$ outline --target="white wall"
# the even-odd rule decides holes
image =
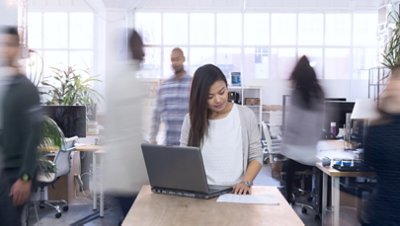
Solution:
[[[17,26],[18,22],[18,9],[16,4],[12,4],[5,0],[1,0],[0,3],[0,25],[10,25]]]
[[[368,98],[368,80],[335,80],[320,80],[320,83],[324,90],[327,98],[347,98],[348,101],[353,101],[358,98]],[[246,85],[253,86],[258,86],[262,87],[262,98],[263,104],[270,105],[278,105],[282,104],[282,95],[290,94],[290,82],[287,80],[278,80],[267,79],[263,80],[252,81]]]

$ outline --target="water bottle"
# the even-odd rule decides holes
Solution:
[[[331,122],[330,125],[330,130],[331,138],[334,139],[336,138],[337,131],[336,126],[336,122]]]

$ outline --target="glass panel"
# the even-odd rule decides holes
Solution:
[[[243,74],[246,79],[264,79],[269,78],[269,64],[270,52],[269,48],[265,47],[258,47],[254,48],[245,48],[244,65],[244,72]]]
[[[301,45],[322,45],[323,43],[323,15],[321,14],[299,14],[298,33],[298,44]]]
[[[269,14],[254,14],[246,13],[248,14],[244,14],[244,44],[247,45],[268,45],[269,43]]]
[[[195,45],[213,45],[215,42],[215,18],[214,14],[208,13],[193,13],[191,14],[190,15],[190,44]]]
[[[94,26],[93,17],[93,13],[71,13],[70,16],[70,48],[72,49],[76,48],[91,49],[93,48],[93,30]]]
[[[217,30],[216,34],[217,42],[218,45],[240,45],[242,41],[242,25],[241,14],[232,13],[230,14],[217,14]]]
[[[44,76],[50,76],[52,73],[52,69],[51,71],[50,67],[55,67],[64,69],[69,65],[68,62],[68,52],[66,51],[45,51],[44,54],[44,67],[45,65],[44,72]]]
[[[221,69],[226,76],[231,72],[236,71],[241,71],[241,61],[242,63],[241,54],[241,49],[239,48],[217,48],[216,58],[216,62],[217,66]],[[243,86],[243,82],[242,80],[242,84]],[[242,79],[243,81],[243,76]]]
[[[349,45],[350,43],[351,31],[351,21],[350,14],[326,14],[325,33],[325,44],[328,45]]]
[[[68,46],[68,18],[67,13],[44,13],[44,48],[67,48]]]
[[[161,14],[159,13],[135,13],[135,20],[136,28],[142,35],[142,36],[144,43],[148,45],[153,44],[161,44]]]
[[[29,20],[28,29],[28,47],[33,49],[42,47],[42,14],[40,13],[28,13],[28,22]]]
[[[322,48],[299,48],[298,51],[298,58],[299,58],[304,55],[306,55],[308,58],[310,62],[310,64],[314,69],[316,73],[318,78],[322,78],[323,74],[323,52]]]
[[[368,69],[378,66],[379,64],[378,62],[379,52],[377,48],[356,48],[354,49],[353,62],[353,78],[356,79],[368,79]]]
[[[325,73],[324,78],[327,79],[350,79],[351,74],[350,69],[350,50],[347,48],[326,48],[325,51]]]
[[[275,13],[271,14],[271,44],[274,45],[292,45],[296,44],[296,14],[287,14],[289,13],[279,14]]]
[[[180,13],[167,13],[163,15],[163,38],[164,44],[171,45],[184,45],[188,44],[188,14]]]
[[[80,69],[85,69],[85,70],[89,69],[93,69],[93,52],[91,51],[71,51],[70,54],[70,59],[69,61],[71,66],[75,66]]]
[[[145,78],[160,78],[161,73],[161,48],[147,47],[145,49],[145,59],[142,65],[141,69],[138,73],[139,76]]]
[[[215,62],[215,52],[214,48],[207,47],[203,48],[199,47],[200,48],[195,47],[190,49],[190,54],[189,58],[190,64],[190,68],[188,72],[189,73],[192,75],[193,75],[196,69],[200,66],[210,63],[214,64]]]
[[[271,78],[277,78],[288,79],[295,65],[296,61],[296,52],[294,48],[272,48],[271,59]]]
[[[171,47],[164,47],[163,60],[163,73],[162,77],[166,79],[173,75],[174,71],[172,70],[171,63],[171,52],[173,48]],[[188,53],[187,48],[181,48],[184,54],[184,55],[186,59],[187,53]],[[184,64],[186,70],[188,70],[187,64],[187,61],[185,61]],[[188,71],[186,72],[190,73]]]
[[[353,44],[356,45],[373,45],[378,46],[377,31],[378,23],[378,15],[375,13],[362,13],[364,14],[359,13],[355,13],[353,17],[353,23],[354,21],[353,30]]]

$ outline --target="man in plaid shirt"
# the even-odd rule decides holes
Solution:
[[[150,142],[155,144],[157,143],[156,139],[159,129],[161,121],[164,123],[166,132],[166,145],[179,145],[180,134],[184,116],[188,113],[190,89],[192,80],[192,77],[185,72],[184,65],[185,57],[182,50],[179,48],[174,48],[171,53],[171,58],[172,68],[174,71],[174,75],[162,83],[158,91],[156,106],[153,113],[152,124],[150,134]]]

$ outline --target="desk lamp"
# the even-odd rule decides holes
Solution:
[[[350,118],[354,123],[354,120],[360,120],[362,123],[361,131],[361,137],[358,137],[359,139],[364,137],[366,129],[368,125],[369,121],[379,118],[379,112],[378,114],[376,103],[371,99],[357,99],[355,102],[352,113],[350,117]],[[351,131],[352,135],[354,131]]]

